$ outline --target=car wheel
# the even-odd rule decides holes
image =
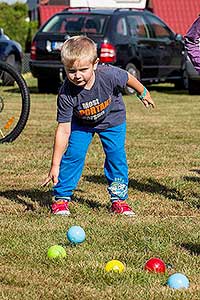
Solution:
[[[54,94],[58,93],[59,88],[60,84],[60,81],[56,78],[50,78],[52,79],[46,78],[40,78],[39,76],[38,81],[38,89],[39,93],[56,93]]]
[[[189,81],[188,74],[186,69],[184,69],[182,74],[182,78],[181,79],[176,81],[175,84],[175,89],[181,90],[182,89],[187,90],[189,86]]]
[[[140,80],[140,72],[137,68],[133,63],[129,63],[128,65],[127,63],[126,69],[125,67],[126,71],[127,71],[139,80]],[[124,93],[127,95],[131,95],[135,93],[135,90],[127,86],[124,89]]]
[[[188,81],[188,91],[190,95],[196,95],[200,94],[200,90],[199,81],[190,79]]]

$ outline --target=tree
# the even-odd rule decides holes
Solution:
[[[26,4],[20,3],[16,3],[12,5],[9,5],[5,3],[0,3],[0,12],[1,10],[0,19],[0,26],[9,37],[10,38],[18,42],[22,45],[23,49],[25,48],[25,44],[27,37],[29,26],[29,22],[27,22],[28,12],[28,8]]]

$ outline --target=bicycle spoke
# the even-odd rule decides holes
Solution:
[[[5,136],[0,128],[0,133],[3,139],[4,137],[5,139]]]

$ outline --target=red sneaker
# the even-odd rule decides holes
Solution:
[[[61,200],[57,200],[59,201],[54,202],[51,206],[52,213],[55,215],[63,215],[67,216],[71,214],[70,213],[68,206],[68,201]]]
[[[131,217],[135,215],[135,214],[131,208],[127,203],[128,202],[124,201],[118,200],[120,201],[116,201],[112,202],[111,211],[116,214],[120,214],[125,215]]]

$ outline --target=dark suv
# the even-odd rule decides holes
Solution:
[[[167,82],[171,82],[175,83],[177,87],[182,87],[185,67],[184,58],[184,48],[181,35],[175,33],[159,18],[147,10],[125,9],[78,9],[72,8],[56,14],[47,21],[38,31],[32,41],[30,66],[33,76],[38,79],[38,88],[40,92],[45,92],[56,91],[62,80],[64,75],[63,67],[60,61],[60,50],[64,41],[70,37],[76,35],[86,35],[95,41],[97,45],[99,58],[101,63],[106,63],[113,64],[127,70],[144,83]],[[134,92],[130,89],[125,89],[126,94]]]

